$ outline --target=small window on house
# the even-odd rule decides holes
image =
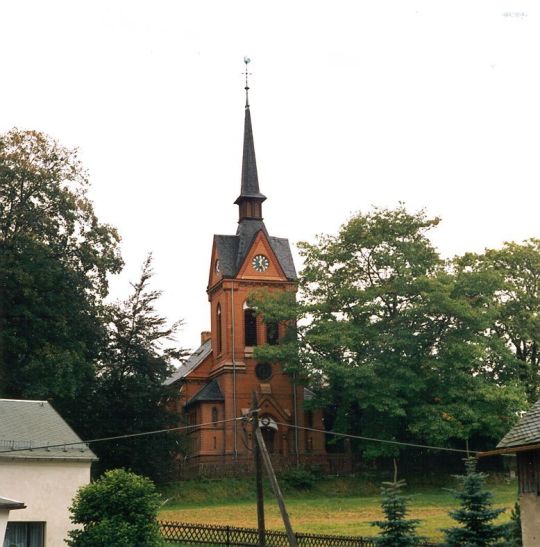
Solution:
[[[214,424],[215,425],[218,421],[218,409],[215,407],[213,407],[212,410],[212,421]]]
[[[221,306],[222,305],[218,304],[216,314],[216,325],[217,349],[217,353],[218,355],[222,353],[222,319]]]
[[[257,324],[256,311],[244,304],[244,330],[245,346],[257,346]]]
[[[6,546],[43,547],[44,545],[44,532],[45,522],[8,522],[7,525],[5,537],[3,545]]]
[[[311,410],[307,410],[309,411],[306,411],[305,416],[306,427],[311,428],[313,428],[313,413]]]
[[[217,439],[214,435],[213,440],[213,448],[216,449],[217,447]]]
[[[277,345],[279,341],[279,327],[277,321],[269,321],[266,323],[267,339],[267,343],[270,345]]]

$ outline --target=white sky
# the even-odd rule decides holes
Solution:
[[[16,127],[44,131],[69,146],[78,146],[92,181],[91,195],[100,219],[116,226],[121,233],[125,272],[111,283],[113,296],[124,297],[147,252],[154,251],[155,287],[165,290],[159,310],[170,318],[187,321],[179,343],[192,348],[198,345],[200,331],[210,326],[206,289],[213,233],[235,233],[240,179],[243,121],[243,56],[251,57],[251,105],[261,190],[269,197],[264,206],[265,223],[273,235],[312,242],[316,233],[333,232],[355,211],[404,202],[411,209],[424,208],[444,219],[432,238],[445,256],[499,246],[504,241],[540,237],[538,210],[540,167],[540,28],[538,3],[526,0],[390,0],[310,1],[162,0],[155,1],[0,0],[0,132]]]

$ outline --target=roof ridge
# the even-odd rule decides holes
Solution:
[[[0,398],[0,402],[14,402],[33,403],[39,403],[44,404],[42,403],[48,404],[50,405],[49,401],[43,400],[37,400],[17,399],[10,399]]]

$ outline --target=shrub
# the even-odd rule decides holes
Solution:
[[[293,467],[282,473],[281,477],[285,484],[292,488],[299,490],[310,490],[315,484],[317,479],[314,473],[309,470],[302,468],[295,468]]]
[[[99,480],[80,488],[70,509],[72,522],[82,525],[82,528],[69,532],[69,539],[65,541],[71,547],[131,547],[136,546],[154,547],[163,545],[156,517],[161,501],[153,483],[148,479],[121,469],[107,471]]]

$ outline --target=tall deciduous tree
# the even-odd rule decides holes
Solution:
[[[525,386],[530,403],[534,403],[540,396],[540,239],[530,239],[520,244],[507,241],[501,249],[488,249],[484,254],[467,254],[457,261],[458,267],[464,270],[474,271],[479,275],[490,276],[497,285],[490,303],[493,310],[493,321],[490,328],[492,347],[490,368],[504,383],[513,380],[518,381]]]
[[[99,222],[86,195],[87,176],[78,159],[76,151],[67,149],[40,132],[14,130],[0,136],[0,394],[5,397],[42,398],[53,400],[64,416],[74,423],[79,423],[84,413],[78,402],[91,387],[95,372],[93,364],[99,353],[104,333],[100,316],[101,299],[107,293],[107,275],[119,271],[122,265],[118,248],[119,236],[113,228]]]
[[[158,430],[177,424],[177,418],[168,407],[168,400],[171,396],[163,382],[171,375],[173,361],[182,359],[186,353],[171,343],[175,333],[181,325],[181,320],[169,326],[166,320],[156,312],[155,304],[161,293],[148,288],[152,275],[150,254],[144,263],[139,281],[132,285],[134,292],[124,301],[108,307],[108,342],[99,362],[97,384],[94,399],[94,436],[104,437]],[[160,480],[171,468],[178,438],[173,434],[161,434],[156,436],[118,440],[96,445],[95,449],[101,460],[101,469],[124,467]]]
[[[502,386],[486,373],[486,355],[488,348],[485,332],[492,320],[490,301],[497,285],[492,279],[476,272],[452,270],[443,262],[428,238],[429,231],[438,225],[439,219],[427,217],[423,211],[412,215],[401,206],[394,210],[375,209],[372,213],[355,215],[335,236],[321,236],[316,244],[300,244],[305,266],[300,278],[300,299],[296,303],[289,294],[276,299],[255,297],[265,319],[299,320],[296,332],[280,345],[258,349],[259,358],[280,360],[299,376],[306,375],[318,396],[318,403],[326,405],[328,422],[333,428],[371,437],[442,444],[465,441],[474,436],[498,437],[507,429],[514,412],[524,405],[522,389],[514,384]],[[362,447],[367,456],[397,455],[399,450],[389,445],[367,444]]]

